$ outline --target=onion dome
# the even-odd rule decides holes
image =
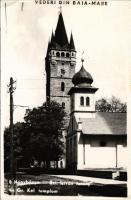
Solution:
[[[89,73],[84,69],[83,64],[83,59],[82,61],[82,66],[80,70],[80,71],[77,72],[73,77],[72,81],[74,85],[83,86],[90,86],[92,84],[93,80],[93,79],[90,73]]]

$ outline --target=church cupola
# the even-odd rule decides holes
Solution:
[[[86,71],[83,65],[84,60],[82,58],[82,66],[80,70],[73,76],[72,81],[74,85],[75,86],[71,88],[68,94],[70,95],[71,101],[71,115],[75,115],[76,118],[90,118],[95,117],[95,92],[99,89],[94,87],[91,84],[93,83],[93,79],[90,73]]]
[[[84,87],[86,87],[91,86],[91,85],[93,81],[93,79],[90,73],[86,71],[83,65],[83,64],[82,62],[82,66],[79,72],[76,73],[73,78],[72,81],[75,86]]]

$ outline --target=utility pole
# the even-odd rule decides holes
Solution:
[[[15,178],[15,168],[14,155],[13,140],[13,113],[14,109],[13,100],[13,94],[16,88],[13,86],[16,81],[15,82],[11,76],[10,81],[10,82],[8,86],[9,87],[10,99],[10,165],[11,181],[12,184],[10,185],[12,186],[11,190],[13,190],[14,190],[14,194],[15,194],[14,182]],[[13,194],[13,192],[11,191],[11,194]]]
[[[116,170],[118,166],[118,152],[117,145],[117,141],[116,144]]]

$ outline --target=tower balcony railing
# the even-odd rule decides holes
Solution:
[[[51,60],[62,61],[74,61],[75,62],[76,61],[76,57],[59,57],[53,56],[52,55]]]

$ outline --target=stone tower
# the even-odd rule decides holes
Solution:
[[[67,116],[69,116],[70,110],[70,97],[68,93],[71,87],[73,86],[72,81],[72,77],[73,77],[75,73],[76,57],[76,52],[72,32],[70,37],[70,41],[68,41],[68,39],[64,23],[63,17],[61,12],[60,11],[55,33],[52,32],[51,38],[49,42],[48,43],[47,54],[45,59],[46,79],[46,97],[47,102],[52,100],[58,102],[65,110],[67,114]]]

